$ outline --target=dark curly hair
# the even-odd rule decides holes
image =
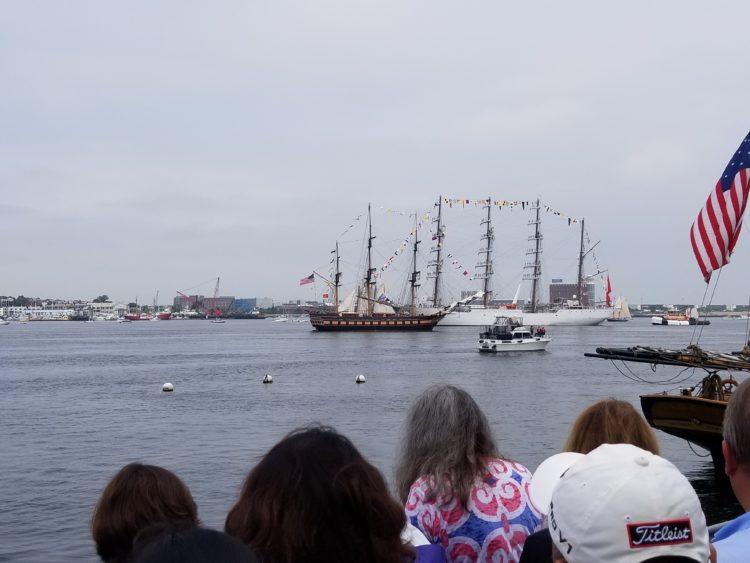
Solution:
[[[225,531],[247,543],[266,563],[312,563],[338,561],[357,561],[363,563],[401,563],[414,559],[414,550],[401,540],[401,533],[406,523],[403,507],[391,496],[382,474],[365,460],[349,439],[330,428],[315,426],[293,431],[271,449],[248,475],[238,500],[226,518]]]

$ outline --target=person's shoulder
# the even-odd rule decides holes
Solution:
[[[513,476],[514,474],[518,475],[523,479],[531,479],[532,474],[530,470],[519,462],[495,457],[493,457],[486,460],[487,468],[491,474],[496,476],[503,475]]]
[[[552,543],[552,539],[550,535],[549,530],[545,528],[527,536],[525,540],[523,549],[519,563],[551,563]]]
[[[714,537],[713,545],[716,549],[719,561],[723,563],[744,562],[748,561],[748,553],[750,553],[750,518],[738,522],[733,520],[729,525],[735,524],[729,531],[724,534],[717,533]]]

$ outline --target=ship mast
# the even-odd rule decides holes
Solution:
[[[367,303],[367,311],[368,315],[372,315],[374,307],[374,290],[373,286],[375,285],[374,276],[375,269],[372,266],[372,242],[374,238],[372,234],[371,209],[371,206],[368,202],[368,234],[367,257],[367,268],[365,280]]]
[[[527,250],[526,255],[534,255],[534,261],[525,265],[526,270],[531,268],[532,272],[524,274],[524,279],[532,281],[531,301],[530,312],[537,312],[538,290],[538,283],[541,276],[541,265],[540,256],[542,252],[542,247],[541,242],[543,238],[540,227],[541,223],[540,212],[541,205],[538,197],[532,208],[535,212],[535,218],[529,221],[527,225],[534,225],[534,234],[529,236],[528,240],[533,242],[534,244],[532,249]]]
[[[334,279],[334,299],[335,303],[334,308],[335,313],[338,314],[339,312],[339,291],[341,274],[340,269],[340,263],[338,241],[336,241],[335,250],[335,261],[336,269]]]
[[[418,213],[416,210],[414,214],[415,219],[414,224],[413,264],[413,268],[410,280],[411,292],[410,310],[412,315],[416,315],[417,288],[421,285],[418,282],[420,273],[417,269],[417,262],[418,246],[420,242],[418,235]]]
[[[491,212],[492,202],[490,197],[486,201],[487,214],[485,219],[481,220],[481,225],[485,226],[485,232],[480,238],[486,241],[485,247],[479,251],[480,256],[483,255],[484,257],[477,265],[478,268],[484,268],[484,273],[478,276],[484,279],[483,288],[483,304],[486,309],[491,301],[491,278],[494,273],[492,259],[492,254],[494,235],[494,231],[491,221]]]
[[[583,292],[584,279],[583,268],[585,255],[584,248],[584,234],[585,230],[584,227],[585,219],[581,219],[580,249],[579,254],[578,274],[577,285],[577,296],[580,306],[584,307],[582,290]]]
[[[428,278],[434,278],[434,284],[432,304],[435,308],[440,307],[439,285],[440,275],[442,272],[442,251],[444,234],[443,231],[444,227],[442,223],[442,194],[438,199],[437,206],[438,210],[437,217],[434,221],[436,224],[436,245],[430,250],[436,253],[435,259],[428,264],[434,267],[434,271],[430,274],[428,274]]]

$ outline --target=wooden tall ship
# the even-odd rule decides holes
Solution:
[[[658,393],[641,395],[641,406],[645,417],[651,426],[701,447],[710,452],[715,468],[720,475],[723,470],[722,438],[722,425],[727,403],[738,382],[732,375],[721,377],[722,372],[750,371],[750,342],[741,351],[730,354],[705,350],[694,344],[684,349],[676,350],[638,346],[629,348],[597,348],[595,353],[587,353],[585,356],[630,362],[703,369],[708,373],[697,385],[680,389],[679,394]]]
[[[405,306],[399,305],[385,299],[378,298],[376,272],[372,265],[373,236],[370,206],[368,205],[367,242],[367,265],[362,283],[341,303],[339,299],[341,276],[338,242],[335,249],[335,273],[332,280],[328,280],[320,274],[315,273],[333,288],[334,299],[333,308],[310,311],[310,323],[317,331],[431,331],[451,309],[424,309],[417,307],[417,292],[419,285],[420,272],[416,269],[419,243],[417,215],[415,213],[415,225],[413,233],[412,262],[413,266],[409,281],[411,295],[409,304]]]

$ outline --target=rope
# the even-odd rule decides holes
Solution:
[[[706,296],[709,288],[709,284],[707,283],[701,303],[700,307],[699,309],[704,307]],[[695,337],[695,334],[698,328],[697,324],[693,326],[693,331],[691,337],[690,342],[691,346]]]
[[[713,301],[714,295],[720,279],[723,268],[718,270],[719,272],[716,278],[716,280],[708,305],[706,305],[710,307]],[[698,343],[702,335],[703,329],[705,325],[700,325],[700,329],[698,333],[698,336],[696,340],[696,346]]]
[[[687,369],[696,369],[689,366],[684,368],[674,376],[665,380],[653,381],[644,378],[632,371],[625,361],[622,361],[622,364],[630,374],[624,372],[615,362],[615,360],[610,360],[619,373],[631,381],[638,383],[644,383],[654,385],[663,385],[669,383],[674,383],[679,384],[689,380],[694,376],[694,371],[689,375],[681,380],[677,380]]]
[[[688,441],[686,440],[687,443],[693,453],[697,456],[703,458],[709,457],[710,456],[710,452],[702,455],[695,451],[692,444]]]

